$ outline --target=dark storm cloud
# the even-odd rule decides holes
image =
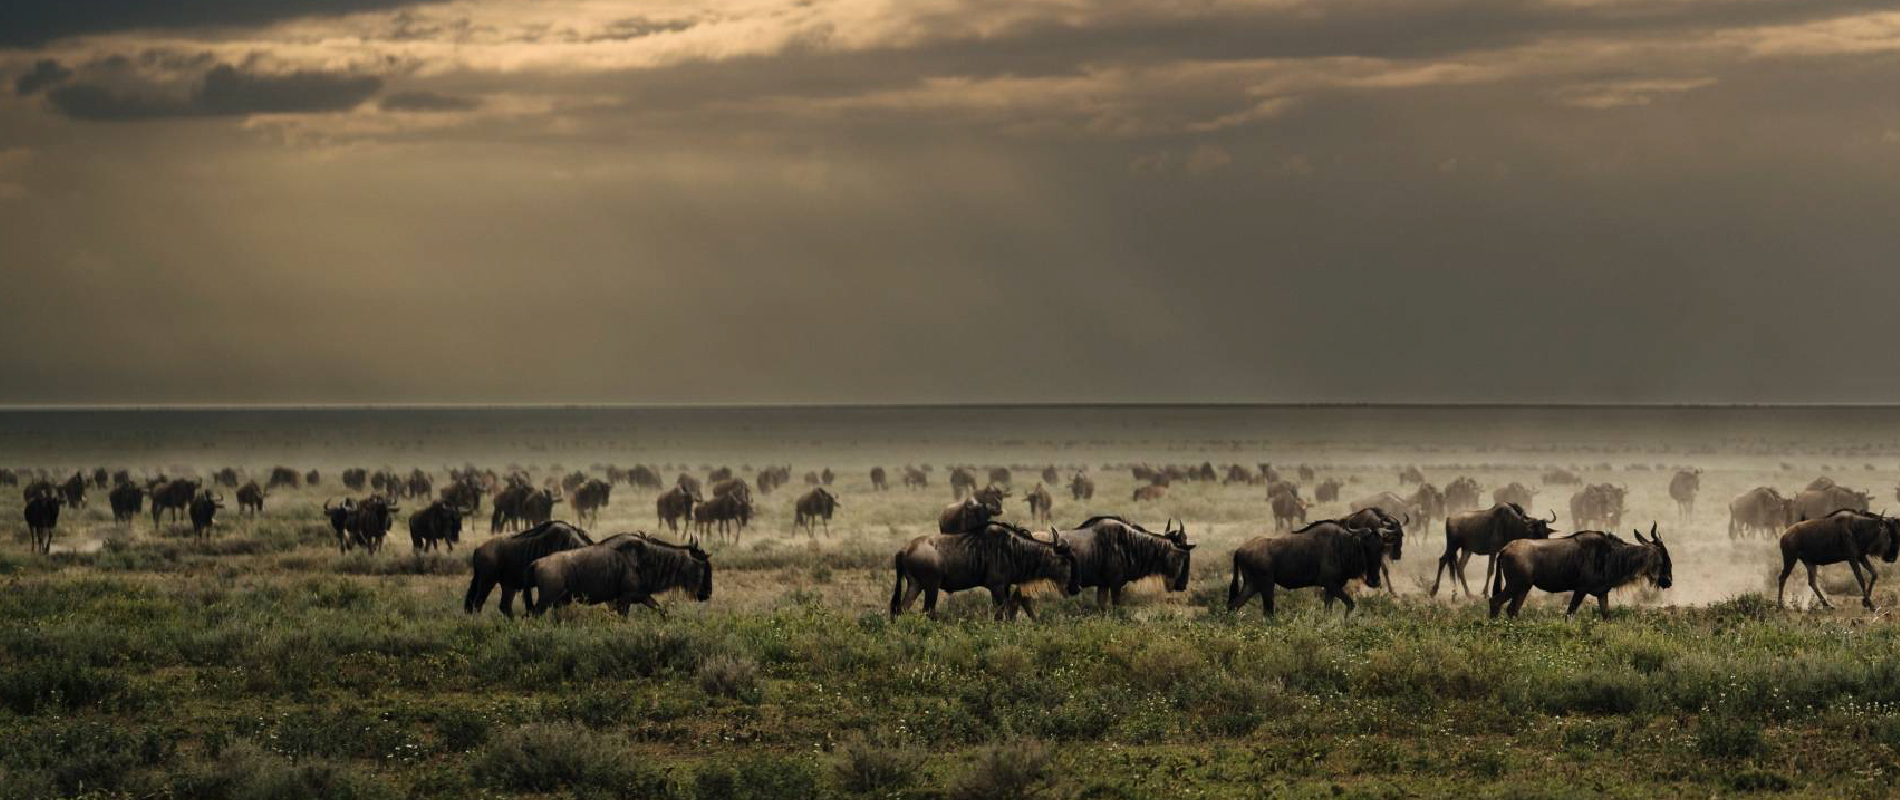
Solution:
[[[349,111],[379,91],[383,81],[377,76],[306,71],[275,75],[251,73],[230,64],[219,64],[205,73],[187,92],[180,93],[166,87],[125,80],[118,86],[72,82],[49,91],[46,98],[53,107],[72,119],[100,122],[131,121],[173,117],[209,117],[277,113]]]
[[[67,37],[135,29],[166,29],[250,25],[311,16],[328,15],[418,5],[435,0],[8,0],[0,5],[0,48],[36,46]]]
[[[35,63],[30,71],[19,76],[14,82],[16,93],[20,95],[30,95],[61,82],[74,73],[54,59],[41,59]]]
[[[442,94],[429,91],[412,91],[391,94],[384,97],[379,103],[379,108],[386,111],[417,112],[446,112],[469,111],[481,106],[479,98]]]

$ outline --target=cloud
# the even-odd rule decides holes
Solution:
[[[1562,104],[1593,109],[1605,109],[1630,106],[1647,106],[1658,96],[1682,93],[1716,84],[1716,78],[1699,77],[1695,78],[1664,78],[1634,79],[1586,83],[1560,87],[1550,92],[1553,99]]]
[[[37,61],[29,72],[23,74],[15,80],[15,89],[18,95],[30,95],[61,82],[74,73],[55,59],[48,58]]]
[[[0,5],[0,48],[34,46],[69,37],[135,29],[180,29],[202,27],[255,25],[310,16],[335,15],[423,4],[434,0],[8,0]]]
[[[311,71],[301,71],[282,74],[260,74],[222,63],[209,69],[182,93],[176,85],[152,81],[126,74],[117,75],[112,83],[77,82],[59,86],[46,94],[53,108],[73,119],[103,122],[144,120],[174,117],[212,117],[275,113],[314,113],[348,111],[381,90],[382,78],[372,75]]]
[[[1190,153],[1184,163],[1189,173],[1202,174],[1225,168],[1233,163],[1234,158],[1228,151],[1218,145],[1202,144]]]
[[[442,94],[430,91],[410,91],[387,95],[379,102],[379,106],[383,111],[406,112],[453,112],[474,110],[482,104],[478,98]]]

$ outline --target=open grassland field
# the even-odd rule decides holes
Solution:
[[[1887,610],[1900,603],[1894,566],[1879,562],[1875,613],[1859,608],[1845,564],[1821,569],[1836,611],[1815,607],[1797,570],[1786,611],[1774,606],[1779,558],[1773,539],[1729,537],[1727,501],[1756,485],[1792,494],[1820,475],[1874,493],[1873,509],[1900,508],[1900,410],[1041,408],[43,412],[0,414],[0,466],[66,475],[96,467],[203,477],[227,465],[260,480],[276,465],[322,472],[320,485],[273,491],[259,517],[240,516],[230,490],[212,537],[194,540],[183,523],[115,525],[98,488],[86,508],[64,509],[50,556],[31,552],[17,487],[0,493],[0,797],[353,798],[516,796],[631,798],[874,797],[886,798],[1567,797],[1891,797],[1900,791],[1900,636]],[[1409,531],[1393,594],[1354,585],[1360,608],[1349,620],[1323,611],[1314,590],[1282,591],[1277,619],[1225,609],[1232,549],[1274,529],[1262,486],[1178,481],[1159,502],[1134,504],[1130,464],[1273,466],[1344,481],[1343,501],[1399,487],[1398,470],[1415,464],[1437,486],[1468,474],[1489,492],[1514,480],[1542,490],[1531,509],[1570,531],[1569,487],[1542,484],[1552,467],[1628,488],[1624,530],[1656,520],[1674,555],[1674,588],[1634,587],[1565,621],[1562,597],[1536,594],[1520,620],[1488,620],[1481,599],[1429,593],[1443,527]],[[792,482],[759,500],[759,514],[740,540],[708,540],[717,577],[708,603],[668,596],[669,616],[575,606],[538,619],[463,614],[470,550],[489,536],[485,509],[453,553],[413,554],[401,520],[381,553],[340,553],[320,506],[343,496],[342,468],[428,470],[443,487],[448,467],[467,464],[546,477],[646,464],[672,479],[726,465],[748,480],[764,465],[790,465]],[[1096,610],[1092,595],[1041,598],[1038,621],[992,622],[984,591],[953,595],[939,619],[889,616],[893,554],[911,537],[933,531],[954,464],[1013,468],[1006,519],[1028,520],[1022,497],[1045,466],[1094,478],[1096,498],[1084,504],[1052,485],[1056,526],[1118,513],[1157,530],[1173,516],[1197,545],[1187,592],[1142,585],[1115,611]],[[842,504],[828,536],[791,531],[803,473],[827,468]],[[591,532],[655,531],[654,491],[621,485]],[[1666,487],[1683,466],[1704,470],[1695,513],[1681,520]],[[928,489],[901,488],[905,464],[932,466]],[[891,491],[872,491],[871,467],[890,471]],[[1348,512],[1336,501],[1313,507],[1310,520]]]

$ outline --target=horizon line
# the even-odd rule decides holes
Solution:
[[[876,410],[982,408],[1047,409],[1063,408],[1190,409],[1546,409],[1653,410],[1900,409],[1900,402],[1599,402],[1577,401],[1553,402],[1519,401],[974,401],[970,402],[718,402],[696,403],[540,402],[452,403],[90,403],[0,404],[1,413],[257,411],[635,410],[680,411],[813,410]]]

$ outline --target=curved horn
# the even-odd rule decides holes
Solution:
[[[1657,522],[1653,520],[1649,536],[1651,540],[1657,543],[1660,543],[1660,536],[1658,530]]]
[[[1552,510],[1550,519],[1545,521],[1553,523],[1557,520],[1557,515],[1553,508]]]

